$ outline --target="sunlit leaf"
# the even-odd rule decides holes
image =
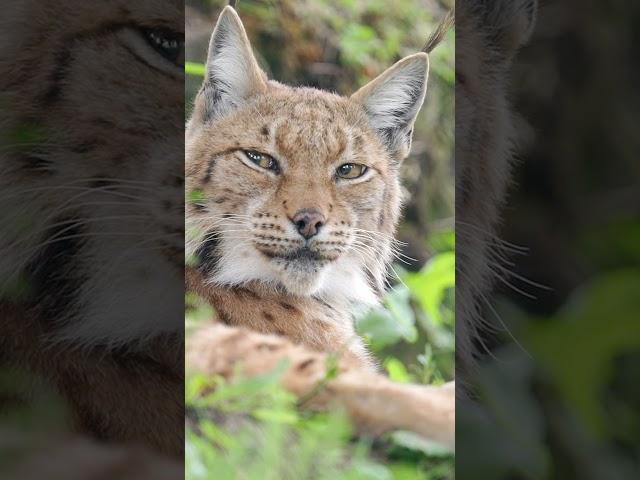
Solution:
[[[298,416],[296,412],[291,410],[279,410],[263,408],[258,408],[253,411],[252,414],[256,419],[272,422],[291,424],[296,424],[298,421]]]
[[[441,306],[445,297],[446,290],[455,287],[455,256],[454,252],[445,252],[436,255],[427,263],[419,273],[407,273],[404,281],[416,298],[422,305],[429,317],[434,323],[439,324],[443,322],[443,317],[441,311]]]
[[[391,380],[402,383],[407,383],[413,381],[411,376],[402,362],[396,358],[392,357],[388,357],[384,362],[384,367],[387,371]]]
[[[204,77],[206,73],[206,67],[204,64],[192,62],[185,62],[185,73],[189,75]]]

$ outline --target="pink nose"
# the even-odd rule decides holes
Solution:
[[[294,216],[292,220],[298,231],[305,239],[309,239],[318,234],[320,229],[326,222],[324,215],[318,209],[300,209]]]

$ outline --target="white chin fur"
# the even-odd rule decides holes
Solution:
[[[359,307],[378,305],[379,300],[368,282],[362,266],[359,260],[351,257],[343,257],[327,267],[324,283],[315,294],[328,302],[335,301],[352,304]]]
[[[297,296],[319,296],[328,302],[353,303],[368,305],[378,304],[378,299],[368,283],[362,267],[358,260],[344,256],[324,267],[305,268],[303,263],[297,268],[291,266],[285,270],[284,265],[268,259],[249,244],[240,245],[231,241],[227,243],[223,241],[222,250],[223,254],[219,262],[220,266],[211,278],[209,283],[232,286],[254,281],[269,285],[284,287],[291,294]]]
[[[301,296],[310,296],[316,294],[322,287],[325,282],[326,275],[328,267],[314,267],[311,265],[291,265],[285,269],[284,263],[280,266],[276,260],[274,263],[279,272],[280,281],[287,291],[294,295]]]

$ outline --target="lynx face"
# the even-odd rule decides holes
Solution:
[[[297,295],[315,295],[373,302],[384,286],[386,267],[392,256],[394,231],[400,208],[398,167],[410,148],[412,125],[425,96],[428,60],[426,53],[407,57],[349,98],[309,88],[293,88],[268,80],[257,65],[240,20],[232,8],[223,10],[211,40],[206,79],[197,98],[193,116],[187,128],[187,253],[194,255],[211,283],[236,286],[247,282],[264,283]]]
[[[0,293],[13,284],[24,285],[25,305],[37,304],[45,314],[52,339],[85,345],[123,345],[158,335],[182,331],[182,304],[180,295],[183,279],[183,243],[184,27],[182,3],[174,0],[147,2],[114,1],[93,3],[76,1],[62,3],[14,0],[7,3],[0,20],[0,62],[8,73],[0,78],[0,190],[0,217],[3,226],[0,237]]]

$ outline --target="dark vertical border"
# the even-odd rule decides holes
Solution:
[[[0,456],[0,470],[19,478],[88,478],[99,472],[113,472],[113,478],[180,478],[183,474],[184,422],[184,6],[181,0],[47,3],[45,0],[4,1],[0,15],[0,281],[0,436],[11,454]]]

